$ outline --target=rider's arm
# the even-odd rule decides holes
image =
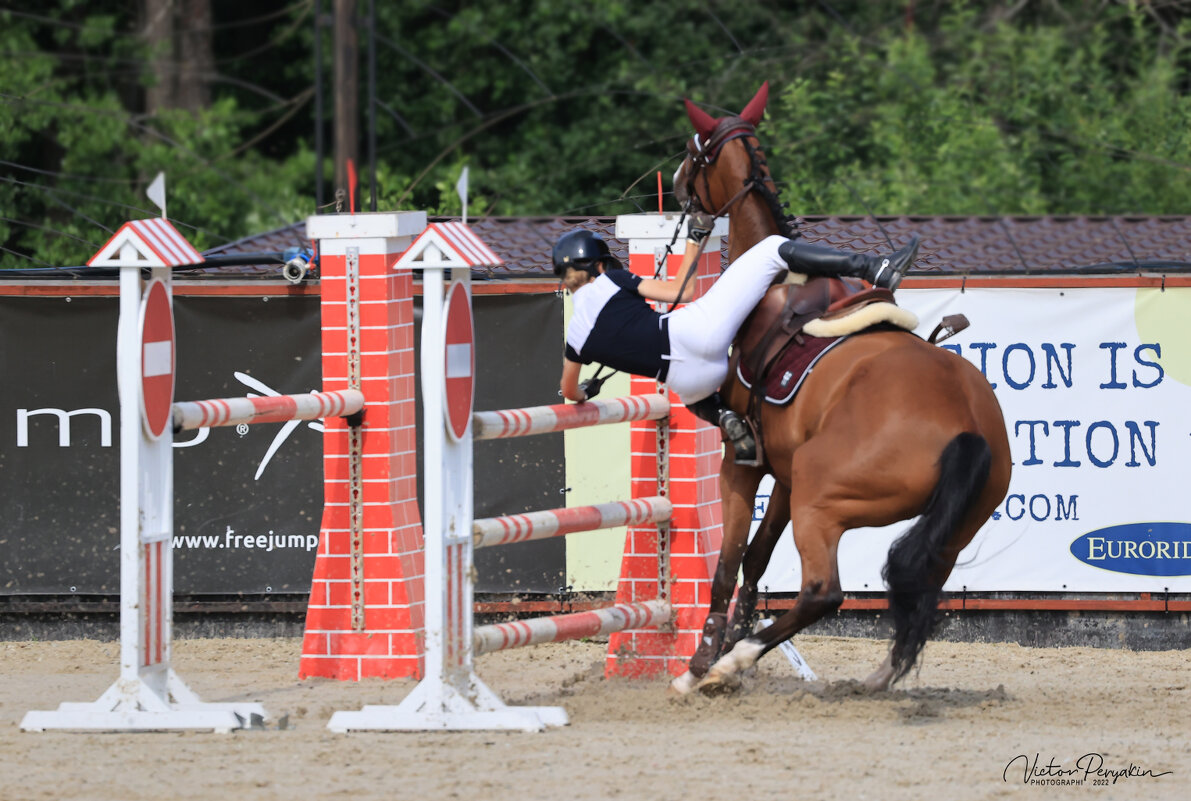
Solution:
[[[564,361],[560,383],[561,393],[565,399],[575,402],[581,402],[587,400],[587,395],[577,386],[581,367],[580,363],[564,358]]]
[[[667,303],[688,302],[694,297],[694,276],[700,251],[699,244],[687,239],[683,262],[679,270],[679,278],[671,280],[653,279],[642,279],[637,288],[638,294],[647,299]],[[682,298],[678,297],[679,286],[683,287]],[[691,277],[686,277],[689,272]]]

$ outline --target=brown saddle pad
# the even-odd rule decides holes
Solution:
[[[802,332],[803,325],[810,320],[825,317],[841,316],[861,306],[878,301],[891,302],[893,297],[888,290],[874,288],[857,279],[816,277],[799,286],[778,285],[771,288],[743,326],[739,340],[741,357],[737,360],[737,376],[752,391],[757,372],[765,372],[761,377],[764,401],[784,406],[790,402],[817,359],[841,341],[841,337],[814,337]]]
[[[789,404],[819,359],[847,337],[812,337],[804,334],[795,338],[772,365],[762,388],[765,401],[777,405]],[[737,365],[737,378],[751,391],[756,377],[742,358]]]

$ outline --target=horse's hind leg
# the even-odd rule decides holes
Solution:
[[[951,573],[961,551],[975,536],[990,513],[980,508],[977,513],[969,516],[941,550],[932,560],[932,567],[929,578],[924,587],[924,594],[935,599],[940,595],[944,584]],[[894,650],[892,642],[884,660],[862,683],[870,691],[886,691],[894,680],[897,671],[894,666]]]
[[[776,545],[790,520],[789,490],[777,483],[767,505],[765,514],[745,552],[743,560],[743,574],[732,615],[721,651],[730,650],[740,640],[752,633],[760,580],[769,563]]]
[[[727,622],[727,610],[736,588],[737,577],[748,540],[757,488],[763,475],[762,469],[737,466],[728,456],[722,465],[720,478],[722,505],[723,537],[715,574],[712,581],[710,606],[698,646],[688,665],[688,671],[671,682],[671,689],[680,694],[689,693],[721,654]]]

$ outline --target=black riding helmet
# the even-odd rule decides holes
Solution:
[[[563,277],[568,267],[584,270],[594,277],[598,275],[597,265],[603,262],[607,269],[621,266],[619,262],[612,254],[605,240],[596,233],[580,229],[565,233],[555,244],[552,251],[553,268],[557,277]]]

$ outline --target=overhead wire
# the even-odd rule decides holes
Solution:
[[[192,26],[188,30],[197,31],[216,31],[255,26],[288,15],[298,8],[311,6],[314,0],[298,0],[292,4],[258,16],[245,19],[213,24],[208,26]],[[10,8],[0,8],[0,14],[7,14],[52,26],[82,31],[96,28],[83,23],[75,23],[44,15],[20,11]]]
[[[65,269],[55,265],[50,264],[27,254],[18,252],[4,246],[0,246],[0,250],[11,255],[54,269]]]
[[[214,160],[221,160],[238,155],[250,149],[276,131],[301,110],[306,103],[313,98],[315,91],[312,85],[294,98],[290,108],[282,115],[264,129],[229,152],[219,156]]]
[[[489,44],[496,48],[524,72],[548,95],[554,93],[537,74],[521,59],[514,54],[493,37],[489,36],[481,29],[469,26],[467,31],[483,38]],[[458,15],[437,7],[429,9],[443,18],[450,20],[458,19]]]
[[[6,222],[34,229],[45,231],[61,237],[68,238],[89,246],[97,250],[102,244],[91,242],[68,232],[38,223],[34,223],[18,219],[0,215],[0,222]]]
[[[107,198],[82,193],[56,187],[50,187],[23,181],[7,176],[0,175],[0,181],[47,193],[81,198],[149,216],[159,216],[160,209],[140,207]],[[224,243],[232,241],[228,238],[188,222],[172,217],[170,222],[176,226],[188,229]]]
[[[231,22],[215,23],[209,26],[197,27],[190,29],[200,31],[223,31],[236,28],[250,27],[289,15],[297,9],[304,7],[308,9],[313,6],[313,0],[296,0],[298,1],[282,8],[260,15],[241,20],[236,20]]]
[[[484,114],[459,90],[448,80],[437,71],[407,49],[403,47],[393,40],[380,34],[375,34],[376,40],[409,60],[444,86],[477,117],[483,118]]]
[[[202,79],[212,83],[221,83],[243,89],[271,101],[275,105],[259,109],[237,109],[238,113],[249,115],[263,115],[292,104],[296,98],[285,98],[260,85],[247,80],[216,71],[206,71],[185,67],[170,67],[175,74]],[[98,75],[123,77],[143,75],[145,63],[143,59],[124,59],[94,58],[81,54],[39,50],[37,51],[0,51],[0,56],[10,56],[18,58],[26,58],[41,55],[51,56],[61,61],[101,61],[108,63],[127,65],[130,69],[98,69],[89,64],[85,71],[86,78],[93,78]],[[63,76],[58,75],[54,76],[56,83],[67,83]]]
[[[270,37],[262,46],[230,56],[214,59],[213,64],[225,64],[239,62],[256,56],[277,47],[288,38],[301,30],[307,23],[307,18],[313,9],[313,3],[302,3],[294,4],[294,8],[303,8],[303,13],[294,17],[285,28],[276,35]]]
[[[76,110],[113,117],[149,136],[154,137],[188,155],[271,212],[279,219],[285,222],[289,222],[288,218],[277,209],[224,171],[218,169],[211,160],[204,157],[176,140],[153,127],[139,122],[131,115],[126,113],[93,108],[74,104],[47,101],[33,100],[0,92],[0,97],[12,100],[16,102]]]

